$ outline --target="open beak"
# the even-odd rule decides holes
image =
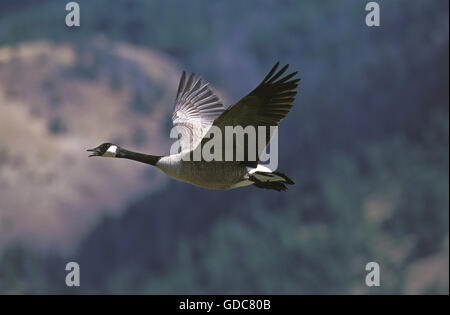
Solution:
[[[96,148],[86,150],[89,152],[94,152],[88,156],[90,157],[95,156],[100,156],[101,154],[101,152],[99,148],[98,147]]]

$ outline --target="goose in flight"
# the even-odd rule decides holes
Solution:
[[[87,150],[93,153],[88,156],[124,158],[152,165],[158,168],[172,178],[204,188],[220,190],[227,190],[243,186],[254,185],[259,188],[281,191],[287,191],[286,184],[291,185],[295,183],[283,173],[273,171],[267,167],[259,164],[261,153],[269,143],[272,134],[270,126],[277,126],[290,110],[295,97],[299,79],[295,78],[296,72],[283,76],[289,66],[287,65],[277,71],[279,64],[277,62],[261,83],[252,91],[233,106],[226,109],[215,94],[211,90],[206,82],[192,74],[188,78],[184,71],[180,80],[172,117],[174,128],[178,129],[178,143],[180,147],[178,151],[166,156],[158,156],[130,151],[112,143],[104,143],[95,148]],[[208,144],[209,136],[212,130],[218,131],[220,141],[215,142],[218,146],[213,148],[213,152],[220,152],[220,157],[227,156],[227,149],[232,153],[231,158],[207,159],[202,156],[198,160],[192,157]],[[247,127],[259,128],[264,127],[262,134],[258,133],[250,140],[250,136],[244,137],[244,141],[228,141],[225,136],[229,127],[240,127],[247,131]],[[253,155],[249,152],[250,141],[257,143],[262,143]],[[243,156],[237,157],[238,150],[243,151]]]

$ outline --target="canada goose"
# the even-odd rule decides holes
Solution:
[[[226,127],[230,126],[255,127],[262,126],[267,127],[276,126],[289,112],[295,97],[299,79],[294,78],[297,72],[281,77],[288,67],[287,65],[277,72],[279,61],[271,70],[260,84],[250,93],[233,106],[225,108],[219,100],[208,87],[208,83],[192,74],[187,79],[184,71],[180,80],[172,118],[174,127],[180,127],[180,137],[181,151],[165,156],[157,156],[129,151],[113,143],[104,143],[93,149],[86,150],[92,152],[91,156],[123,158],[137,161],[155,166],[174,179],[209,189],[226,190],[243,186],[254,185],[260,188],[287,191],[285,184],[291,185],[295,183],[285,175],[258,164],[260,153],[252,161],[247,154],[243,160],[200,160],[186,159],[187,154],[191,156],[196,148],[201,148],[207,139],[206,135],[213,127],[225,132]],[[263,150],[270,140],[270,134],[266,132],[265,145],[263,141]],[[244,153],[248,142],[247,137],[244,147]],[[238,149],[233,141],[233,149]],[[224,140],[221,145],[226,149]]]

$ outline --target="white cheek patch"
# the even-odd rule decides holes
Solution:
[[[103,155],[103,157],[114,157],[116,156],[117,146],[113,145],[111,145],[108,149]]]

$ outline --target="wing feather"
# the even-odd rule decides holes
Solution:
[[[203,81],[201,77],[196,78],[194,73],[190,74],[188,78],[184,70],[180,79],[172,117],[173,125],[181,136],[180,141],[182,151],[193,150],[201,141],[215,120],[224,112],[225,108],[218,98],[209,87],[209,83]]]
[[[300,80],[295,78],[297,71],[282,77],[290,65],[285,66],[276,72],[280,62],[277,62],[258,86],[246,96],[233,106],[224,111],[212,124],[220,128],[224,137],[225,133],[225,126],[241,126],[244,128],[248,126],[263,126],[267,127],[266,138],[266,146],[270,141],[271,136],[270,131],[270,126],[277,126],[283,118],[284,119],[291,109],[297,93],[296,89]],[[257,161],[248,161],[247,143],[244,143],[244,148],[245,157],[242,163],[249,166],[256,167]],[[234,142],[233,152],[236,152],[236,143]],[[223,141],[224,146],[222,153],[226,149],[224,138]],[[262,152],[257,152],[257,160]],[[259,143],[258,138],[256,143]]]

